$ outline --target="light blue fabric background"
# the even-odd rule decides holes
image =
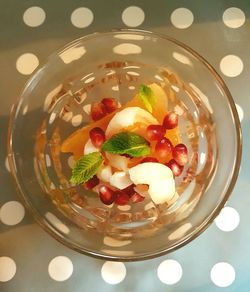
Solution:
[[[16,69],[16,61],[19,56],[28,52],[34,53],[42,64],[49,54],[71,40],[94,31],[100,31],[126,27],[122,20],[122,13],[128,6],[138,6],[144,11],[145,20],[138,28],[167,34],[189,45],[202,55],[220,72],[220,61],[225,55],[232,54],[240,57],[244,65],[243,73],[233,78],[222,75],[230,90],[236,103],[243,109],[244,115],[242,122],[243,138],[243,157],[240,175],[232,195],[227,205],[237,210],[240,216],[240,225],[232,232],[222,232],[214,223],[197,239],[183,248],[171,254],[145,262],[125,263],[127,272],[124,280],[115,286],[107,283],[101,278],[101,268],[104,262],[84,256],[72,251],[58,243],[42,230],[26,212],[24,219],[18,225],[8,226],[0,222],[0,257],[5,256],[11,257],[15,261],[17,268],[15,276],[8,282],[0,282],[0,292],[8,292],[103,291],[134,291],[139,292],[155,291],[198,292],[235,291],[245,292],[250,291],[250,214],[249,210],[250,206],[250,93],[250,1],[246,0],[231,1],[215,0],[210,1],[196,0],[183,1],[177,0],[156,0],[152,1],[138,0],[108,0],[104,1],[90,0],[29,0],[25,1],[11,0],[0,0],[0,156],[0,207],[9,201],[18,200],[14,184],[5,166],[7,129],[10,108],[29,76],[20,74]],[[179,282],[170,286],[162,283],[157,276],[157,268],[164,259],[175,259],[182,265],[183,275]],[[66,256],[71,259],[74,269],[72,276],[64,282],[56,282],[48,275],[48,264],[55,257],[60,255]],[[211,268],[218,262],[228,262],[234,267],[236,275],[235,281],[226,288],[219,288],[210,279]],[[177,29],[170,21],[171,12],[180,7],[188,8],[194,14],[194,21],[191,26],[185,29]],[[245,13],[246,21],[242,26],[235,29],[227,27],[222,20],[223,11],[234,6],[239,8]],[[70,21],[71,14],[77,7],[87,7],[94,13],[94,21],[86,28],[76,28]],[[46,12],[46,18],[43,24],[35,28],[28,27],[23,21],[23,11],[32,6],[39,6]]]

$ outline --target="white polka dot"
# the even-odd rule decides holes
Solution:
[[[71,112],[67,112],[63,114],[62,119],[67,122],[68,122],[72,119],[73,115],[73,112],[69,111]]]
[[[140,54],[142,51],[141,47],[137,45],[129,43],[123,43],[118,45],[113,48],[113,52],[117,54],[123,55],[136,54]]]
[[[46,164],[46,166],[49,167],[51,166],[51,160],[49,155],[47,153],[45,156]]]
[[[93,22],[94,16],[91,10],[87,8],[84,7],[80,7],[73,11],[71,15],[71,21],[74,26],[78,28],[83,28],[87,27]]]
[[[134,76],[139,76],[141,75],[137,72],[133,71],[128,71],[127,74]]]
[[[130,27],[135,27],[140,26],[143,22],[145,18],[145,16],[144,12],[140,7],[134,6],[130,6],[123,11],[122,16],[122,20],[124,23],[126,25]]]
[[[72,169],[74,166],[76,162],[73,155],[71,155],[68,159],[68,166]]]
[[[143,35],[131,34],[118,34],[113,37],[115,38],[129,40],[143,40],[144,38],[144,36]]]
[[[25,24],[31,27],[36,27],[41,25],[45,20],[46,16],[45,12],[42,8],[35,6],[33,7],[31,7],[26,10],[23,15],[23,20]]]
[[[120,256],[124,257],[133,256],[135,254],[134,251],[121,250],[113,249],[101,249],[101,251],[109,255]]]
[[[28,110],[28,105],[26,105],[23,109],[23,110],[22,114],[25,115],[26,115],[26,114]]]
[[[238,213],[234,208],[230,207],[227,206],[222,209],[220,213],[215,220],[215,223],[217,227],[223,231],[227,232],[232,231],[238,226],[240,221],[240,217]]]
[[[81,114],[77,114],[79,115],[75,115],[72,119],[72,125],[75,127],[79,126],[82,122],[82,118],[83,119]]]
[[[237,104],[235,104],[236,106],[237,111],[239,116],[240,122],[242,121],[244,117],[244,113],[242,108],[240,108],[242,107]]]
[[[202,167],[205,163],[206,161],[206,153],[205,152],[201,152],[200,155],[199,161]]]
[[[123,205],[119,206],[118,204],[117,208],[122,211],[128,211],[132,208],[131,207],[130,205]]]
[[[189,27],[193,22],[194,18],[193,14],[189,9],[185,8],[179,8],[175,10],[174,10],[171,15],[171,21],[174,26],[180,29],[185,29]]]
[[[44,104],[44,110],[47,111],[50,107],[53,101],[53,100],[59,93],[62,89],[63,88],[63,84],[59,84],[59,85],[49,92],[46,96]]]
[[[21,222],[24,217],[25,213],[25,210],[22,204],[16,201],[11,201],[6,203],[1,207],[0,212],[0,218],[3,223],[7,225],[15,225]]]
[[[111,209],[112,207],[113,209],[114,203],[110,205],[106,205],[106,207]]]
[[[45,216],[50,223],[57,229],[62,232],[66,234],[69,234],[70,231],[68,227],[60,220],[53,214],[49,212],[48,211],[45,215]]]
[[[101,271],[101,274],[104,281],[110,284],[117,284],[123,281],[126,275],[126,269],[125,265],[121,262],[117,262],[107,261],[103,264]]]
[[[130,65],[128,66],[127,66],[123,68],[124,70],[129,69],[139,69],[142,67],[134,65]]]
[[[129,88],[128,86],[129,90],[134,90],[135,88],[135,86],[129,86]]]
[[[193,65],[190,59],[186,56],[182,54],[177,52],[173,52],[173,55],[172,53],[173,58],[182,63],[188,65],[193,66]]]
[[[16,68],[21,74],[25,75],[29,75],[37,68],[39,64],[39,60],[38,59],[34,54],[30,53],[25,53],[18,58],[16,62]]]
[[[223,57],[220,63],[220,68],[223,74],[229,77],[235,77],[239,75],[240,75],[243,70],[243,63],[241,59],[238,56],[234,55],[228,55],[224,57]]]
[[[55,280],[56,281],[64,281],[68,279],[69,279],[73,272],[73,266],[72,262],[68,257],[64,256],[58,256],[51,260],[48,267],[48,272],[51,278]]]
[[[131,243],[131,240],[118,240],[114,238],[107,236],[105,236],[103,242],[105,245],[113,247],[120,247],[125,246]]]
[[[90,77],[84,81],[86,84],[87,84],[93,81],[94,79],[95,81],[95,77]]]
[[[235,278],[235,271],[233,267],[233,266],[228,263],[224,262],[219,262],[212,267],[210,274],[211,279],[214,284],[219,287],[227,287],[231,285],[234,282]]]
[[[113,70],[110,70],[106,75],[108,76],[116,74],[117,73]]]
[[[87,104],[83,106],[83,109],[86,114],[89,115],[91,111],[91,104]]]
[[[174,108],[175,113],[179,115],[180,116],[184,114],[184,110],[178,105],[177,104]]]
[[[117,85],[113,86],[112,85],[112,90],[115,91],[119,91],[119,86]]]
[[[50,187],[52,189],[56,189],[56,188],[53,182],[51,182]]]
[[[181,278],[182,276],[182,268],[178,261],[172,260],[164,260],[159,266],[157,270],[157,273],[159,280],[165,284],[170,285],[176,284]]]
[[[171,87],[174,91],[179,92],[180,90],[180,88],[174,85],[171,85]]]
[[[4,257],[0,257],[0,281],[2,282],[6,282],[12,279],[16,273],[16,265],[14,261],[14,260],[9,257],[8,257],[2,256]]]
[[[155,207],[154,203],[152,202],[150,202],[146,204],[144,208],[145,211],[150,210],[150,209]]]
[[[175,240],[180,238],[184,236],[189,229],[192,228],[192,224],[190,223],[185,223],[169,235],[168,238],[170,240]]]
[[[160,81],[164,81],[164,80],[161,76],[160,77],[157,73],[154,77]]]
[[[8,172],[10,172],[10,168],[9,164],[8,157],[6,157],[5,162],[5,166]]]
[[[56,113],[52,112],[49,119],[49,124],[52,124],[56,118]]]
[[[60,53],[59,56],[64,63],[67,64],[71,63],[72,62],[81,58],[86,52],[86,50],[84,46],[79,46],[81,47],[73,47],[66,50]]]
[[[238,28],[242,26],[245,22],[245,16],[244,12],[240,9],[235,7],[231,7],[227,9],[226,9],[223,14],[223,21],[225,25],[231,28]]]

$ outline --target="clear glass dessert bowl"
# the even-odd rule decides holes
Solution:
[[[146,259],[161,255],[179,248],[194,239],[212,223],[231,193],[239,171],[241,155],[241,135],[240,124],[234,102],[224,82],[210,64],[193,50],[176,40],[149,32],[130,30],[123,30],[104,33],[97,33],[77,39],[49,57],[46,64],[39,68],[27,83],[11,113],[8,141],[8,156],[11,170],[26,206],[40,225],[57,240],[75,250],[88,255],[111,260],[128,261]],[[162,88],[168,99],[168,107],[166,111],[173,111],[178,114],[181,140],[188,147],[188,162],[185,166],[181,175],[175,178],[176,196],[172,203],[155,204],[149,197],[137,204],[129,203],[124,206],[103,204],[95,193],[80,186],[74,186],[69,180],[74,159],[71,153],[62,152],[61,147],[64,140],[71,134],[89,123],[89,112],[92,103],[100,101],[104,97],[112,97],[122,106],[137,93],[141,84],[156,84]]]

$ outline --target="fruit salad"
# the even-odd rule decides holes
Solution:
[[[157,84],[141,85],[138,93],[128,102],[120,107],[116,99],[109,97],[105,97],[99,102],[91,103],[90,124],[72,133],[62,144],[61,151],[73,153],[76,163],[72,171],[71,184],[80,185],[86,189],[93,190],[103,204],[108,205],[114,204],[121,205],[140,203],[149,198],[156,204],[169,203],[176,197],[175,178],[181,175],[184,167],[188,161],[188,153],[187,148],[181,141],[179,130],[177,113],[168,110],[168,99],[163,89]]]

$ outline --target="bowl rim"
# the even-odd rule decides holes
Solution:
[[[14,158],[12,154],[12,131],[16,116],[21,95],[17,98],[16,102],[11,109],[8,130],[7,146],[8,160],[12,176],[18,188],[18,194],[27,209],[38,224],[49,234],[55,239],[64,245],[82,254],[104,260],[121,261],[125,262],[146,260],[165,255],[182,247],[194,240],[206,230],[218,215],[228,200],[232,192],[238,177],[241,163],[242,151],[242,136],[241,125],[235,103],[231,94],[227,86],[222,78],[211,64],[197,52],[187,45],[167,35],[151,31],[138,29],[117,29],[101,32],[96,32],[82,36],[82,37],[75,39],[52,53],[48,57],[58,54],[80,42],[101,36],[102,35],[111,35],[117,33],[130,33],[153,36],[170,42],[187,51],[207,68],[219,84],[228,100],[233,116],[235,122],[236,140],[237,147],[235,164],[231,180],[220,203],[215,207],[213,211],[189,236],[185,237],[179,242],[172,246],[167,248],[163,248],[146,254],[127,256],[119,256],[105,255],[100,252],[89,250],[69,241],[55,232],[43,222],[43,218],[27,199],[16,175]],[[37,76],[48,63],[48,58],[45,63],[32,73],[32,75],[25,84],[20,92],[22,93]]]

